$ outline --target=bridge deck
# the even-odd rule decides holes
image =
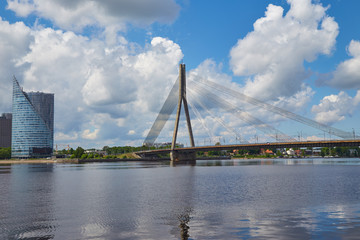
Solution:
[[[316,141],[307,141],[285,142],[275,142],[261,143],[243,144],[225,145],[207,146],[193,147],[177,148],[176,151],[181,151],[185,152],[190,151],[219,151],[223,150],[246,149],[272,148],[270,149],[278,148],[290,148],[313,147],[360,147],[360,139],[355,139],[353,140],[338,140]],[[154,150],[150,150],[137,152],[137,154],[144,154],[148,155],[157,154],[165,154],[171,152],[171,149],[158,149]]]

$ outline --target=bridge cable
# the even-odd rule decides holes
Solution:
[[[234,105],[225,100],[218,96],[217,96],[208,90],[200,86],[197,82],[193,82],[195,89],[192,90],[197,89],[198,93],[202,95],[202,97],[206,98],[213,102],[215,107],[216,106],[221,109],[226,110],[226,112],[230,113],[246,122],[267,135],[273,138],[277,141],[288,141],[292,142],[296,141],[296,140],[285,134],[273,127],[245,112]]]
[[[248,113],[241,110],[232,104],[220,98],[206,89],[201,90],[206,92],[205,93],[207,94],[200,92],[205,98],[210,98],[208,99],[214,103],[214,105],[215,105],[221,109],[226,109],[227,112],[229,112],[238,118],[246,122],[257,129],[263,132],[267,135],[273,138],[277,141],[288,141],[292,142],[296,141],[296,140],[290,137],[273,127],[254,117]]]
[[[198,110],[194,104],[192,104],[192,101],[188,101],[189,106],[190,104],[190,109],[193,111],[197,118],[200,122],[203,127],[206,131],[208,135],[210,138],[214,138],[214,137],[212,133],[207,126],[206,123]],[[189,90],[191,91],[190,88]]]
[[[171,90],[160,111],[147,136],[144,141],[143,145],[148,146],[152,146],[158,137],[164,126],[170,117],[170,116],[174,111],[177,105],[178,100],[179,82],[179,78],[177,78]]]
[[[211,87],[211,88],[224,93],[242,101],[245,101],[253,105],[255,105],[272,112],[281,115],[285,117],[320,130],[339,137],[345,139],[350,139],[354,136],[351,133],[329,126],[307,118],[280,108],[265,102],[256,99],[239,92],[216,83],[202,78],[198,81],[206,86]]]
[[[212,113],[198,98],[194,97],[192,97],[192,100],[196,102],[196,104],[200,105],[202,109],[204,109],[211,117],[225,128],[227,129],[229,133],[231,133],[235,135],[236,139],[239,139],[241,143],[241,136],[236,129],[232,128],[229,126],[223,121]],[[199,94],[195,89],[189,89],[190,93],[194,95]],[[243,139],[243,143],[248,143],[248,141],[244,140]],[[191,94],[190,96],[192,96]]]

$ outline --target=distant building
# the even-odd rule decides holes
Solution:
[[[287,155],[292,156],[296,155],[295,154],[295,152],[291,147],[290,149],[286,151]]]
[[[261,150],[260,148],[260,153],[263,155],[269,154],[270,155],[274,155],[274,152],[271,150],[262,148]]]
[[[0,117],[0,147],[5,148],[11,147],[11,140],[12,118],[12,114],[10,113],[3,113]]]
[[[172,144],[172,142],[164,142],[162,143],[155,143],[152,145],[156,148],[170,148]],[[176,146],[180,148],[183,148],[184,146],[184,144],[178,143],[176,143]]]
[[[52,155],[53,149],[53,140],[54,136],[53,132],[54,126],[54,94],[38,92],[32,92],[28,93],[24,92],[15,78],[13,80],[13,101],[12,105],[13,109],[12,124],[12,158],[48,157]]]

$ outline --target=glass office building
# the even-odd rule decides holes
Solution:
[[[13,110],[12,123],[12,142],[11,149],[13,158],[48,157],[52,155],[53,147],[54,110],[54,94],[51,94],[39,92],[33,92],[27,93],[23,91],[18,82],[14,76],[13,83],[13,99],[12,106]]]

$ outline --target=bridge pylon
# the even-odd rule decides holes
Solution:
[[[180,152],[176,150],[176,142],[178,129],[179,125],[182,102],[183,103],[189,135],[190,139],[190,143],[191,147],[195,147],[190,118],[187,101],[186,94],[186,73],[185,64],[179,64],[179,95],[178,102],[177,111],[174,130],[173,135],[170,156],[172,162],[187,162],[196,160],[196,152],[191,150],[186,152],[182,151]]]

